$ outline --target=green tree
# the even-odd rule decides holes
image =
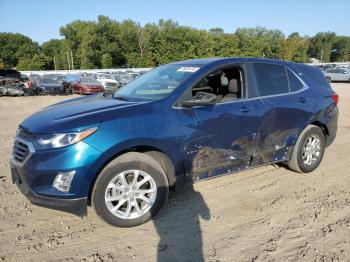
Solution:
[[[112,68],[113,64],[113,59],[111,55],[107,53],[105,54],[103,54],[101,58],[101,62],[102,68],[104,68],[109,69],[107,68]]]
[[[282,46],[283,47],[282,54],[282,58],[289,61],[302,62],[307,62],[308,59],[307,52],[309,46],[309,42],[307,38],[302,37],[297,33],[292,33],[288,38],[283,41]]]
[[[7,68],[11,68],[16,66],[20,59],[33,59],[34,55],[40,53],[40,48],[38,44],[34,42],[28,37],[21,34],[5,33],[0,33],[0,57]]]
[[[318,33],[314,36],[310,38],[310,43],[309,50],[308,52],[310,57],[319,59],[323,62],[330,62],[331,53],[332,49],[332,46],[336,39],[336,34],[333,32],[321,32],[319,33]]]
[[[332,46],[332,50],[330,60],[333,62],[340,61],[344,62],[346,61],[350,61],[350,37],[346,37],[340,36],[336,38],[336,39]]]

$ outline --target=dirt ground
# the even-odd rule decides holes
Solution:
[[[18,124],[36,110],[68,97],[0,97],[0,261],[158,261],[234,261],[350,261],[350,84],[334,84],[333,87],[340,96],[340,115],[337,138],[333,144],[327,149],[321,166],[314,172],[306,175],[298,174],[281,167],[271,165],[195,184],[193,188],[170,198],[168,206],[157,219],[135,228],[124,229],[112,227],[99,220],[91,209],[88,217],[84,219],[65,213],[34,206],[11,184],[9,163],[14,135]]]

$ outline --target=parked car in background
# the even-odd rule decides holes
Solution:
[[[80,80],[81,76],[80,74],[67,74],[63,77],[62,82],[62,84],[65,88],[67,92],[72,92],[72,88],[71,84],[74,82],[76,82]]]
[[[104,88],[108,91],[114,91],[118,89],[120,85],[120,84],[111,74],[101,73],[96,73],[98,74],[94,74],[93,77],[102,84]]]
[[[31,74],[29,75],[28,88],[28,94],[35,94],[33,90],[35,89],[36,83],[40,78],[41,76],[37,74]]]
[[[73,93],[77,93],[81,95],[94,94],[102,92],[105,92],[106,90],[102,84],[95,79],[91,77],[81,77],[79,80],[72,83],[72,91]]]
[[[15,96],[20,96],[24,95],[25,84],[22,80],[21,75],[21,73],[16,70],[12,69],[1,69],[0,72],[0,94],[2,95]]]
[[[328,82],[349,82],[350,84],[350,76],[349,71],[348,71],[345,69],[330,69],[325,72],[326,80],[327,78]]]
[[[62,82],[64,78],[64,75],[62,74],[44,74],[46,75],[42,75],[44,76],[42,77],[49,78],[56,80],[60,82]]]
[[[282,163],[297,172],[304,173],[312,172],[319,166],[327,146],[333,142],[336,135],[338,114],[338,96],[332,89],[320,69],[302,64],[276,60],[245,58],[215,58],[181,61],[161,66],[147,73],[119,89],[112,95],[103,94],[64,101],[43,109],[24,120],[19,126],[15,140],[11,168],[13,181],[28,198],[35,204],[67,211],[83,216],[87,214],[87,203],[92,203],[98,215],[112,225],[127,227],[139,225],[154,217],[166,203],[169,191],[183,186],[185,182],[193,182],[273,163]]]
[[[63,86],[64,85],[57,80],[49,77],[41,77],[39,81],[38,81],[34,90],[34,91],[37,95],[48,94],[66,94],[66,88]]]
[[[124,85],[132,81],[133,79],[132,77],[127,74],[114,73],[112,74],[115,79],[121,84],[119,85]]]

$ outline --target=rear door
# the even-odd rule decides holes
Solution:
[[[256,90],[259,101],[263,104],[265,112],[261,119],[261,124],[257,133],[256,144],[256,153],[253,160],[252,165],[259,165],[267,163],[277,162],[285,159],[291,147],[294,143],[300,131],[305,125],[312,114],[313,109],[306,85],[301,80],[293,71],[286,67],[281,65],[264,63],[251,63],[249,67],[250,80],[249,85]]]

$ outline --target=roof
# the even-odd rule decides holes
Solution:
[[[272,59],[254,58],[250,58],[246,57],[247,58],[241,57],[227,57],[223,58],[212,58],[194,59],[179,61],[174,62],[174,64],[193,65],[207,65],[215,62],[216,63],[221,63],[219,62],[225,63],[229,62],[236,63],[258,62],[280,64],[284,65],[291,62],[286,61],[282,60]]]

